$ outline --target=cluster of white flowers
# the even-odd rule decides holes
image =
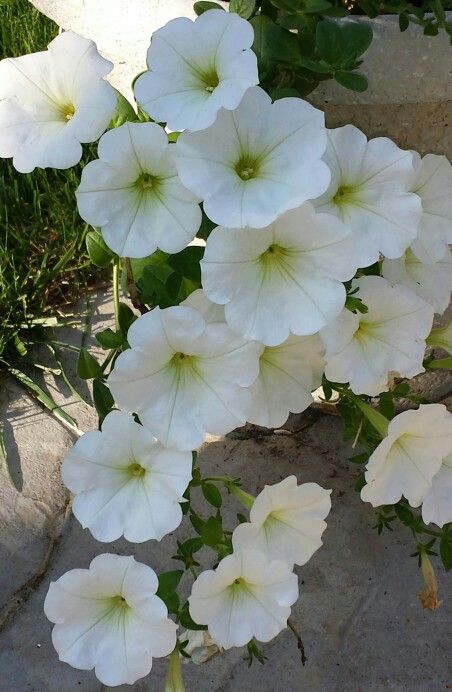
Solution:
[[[161,539],[181,524],[183,496],[192,478],[192,454],[208,433],[221,435],[248,421],[268,427],[282,426],[289,413],[307,409],[324,373],[332,383],[348,383],[353,393],[374,396],[389,389],[391,376],[410,377],[422,372],[425,347],[435,314],[446,309],[452,287],[452,169],[445,157],[403,151],[386,137],[369,140],[353,125],[327,131],[322,113],[300,98],[283,98],[275,102],[259,87],[251,24],[232,13],[211,9],[194,21],[176,18],[154,34],[148,53],[148,69],[133,86],[139,107],[157,122],[127,122],[103,134],[115,113],[117,94],[103,78],[111,65],[98,54],[93,43],[69,32],[59,35],[46,52],[0,62],[0,156],[11,157],[17,170],[27,173],[37,166],[66,168],[79,162],[83,143],[99,140],[98,159],[86,164],[76,196],[81,218],[100,229],[106,244],[120,257],[143,258],[158,250],[174,254],[187,247],[199,231],[203,211],[217,226],[208,237],[201,266],[202,287],[177,306],[153,309],[134,321],[127,334],[129,348],[118,356],[107,381],[119,409],[106,416],[101,431],[86,433],[63,461],[63,481],[75,495],[73,512],[98,541]],[[330,505],[330,491],[291,476],[273,486],[266,486],[251,506],[250,521],[239,525],[232,535],[233,552],[196,578],[189,601],[192,620],[207,627],[213,643],[224,648],[273,639],[285,626],[299,589],[293,565],[304,565],[320,546]],[[50,586],[44,610],[55,626],[52,639],[61,659],[81,669],[93,669],[105,685],[132,683],[149,672],[153,656],[168,656],[176,646],[176,627],[156,593],[158,581],[152,569],[127,557],[100,555],[87,570],[71,570]],[[452,520],[452,417],[443,406],[432,405],[398,415],[368,462],[362,498],[375,506],[397,502],[403,495],[413,507],[422,506],[423,520],[441,525]],[[382,260],[382,276],[366,275],[365,268]],[[346,296],[362,300],[363,311],[350,309]],[[160,122],[183,132],[170,140]]]

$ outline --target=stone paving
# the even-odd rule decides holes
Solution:
[[[417,593],[423,586],[416,561],[408,556],[414,549],[410,533],[402,527],[379,537],[373,529],[374,515],[352,488],[357,469],[346,461],[353,451],[341,440],[340,419],[312,410],[300,416],[293,416],[283,431],[272,432],[246,428],[206,443],[200,452],[200,466],[205,474],[225,473],[243,478],[244,486],[253,493],[293,472],[300,481],[314,481],[333,489],[333,507],[321,550],[299,572],[301,597],[293,610],[293,618],[302,634],[308,659],[302,668],[294,637],[287,631],[263,647],[269,661],[248,668],[239,649],[217,656],[201,666],[184,665],[187,692],[302,692],[381,690],[438,691],[452,687],[450,655],[450,608],[452,585],[442,569],[437,569],[443,606],[434,613],[421,610]],[[69,498],[59,479],[59,464],[74,436],[8,381],[2,390],[1,413],[5,426],[7,449],[17,473],[20,459],[22,494],[15,491],[1,466],[0,488],[0,692],[68,692],[79,689],[92,692],[105,689],[90,672],[78,671],[58,662],[50,640],[51,626],[41,610],[49,582],[71,568],[88,566],[90,559],[102,552],[132,553],[159,571],[177,567],[171,559],[176,539],[188,534],[185,525],[159,543],[152,541],[136,546],[120,540],[110,544],[98,544],[70,513]],[[46,386],[85,431],[95,426],[94,412],[46,377]],[[103,328],[112,322],[110,295],[99,294],[93,301],[92,331]],[[164,662],[156,661],[151,675],[127,690],[146,691],[163,689]],[[239,507],[234,497],[224,498],[226,520],[232,525]],[[80,331],[72,330],[59,338],[80,343]],[[445,398],[448,387],[435,398]],[[81,391],[88,401],[88,390]]]

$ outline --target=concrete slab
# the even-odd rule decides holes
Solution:
[[[0,611],[9,604],[14,608],[16,599],[27,595],[27,584],[34,584],[45,569],[65,518],[69,496],[61,481],[59,472],[61,459],[77,437],[36,402],[11,378],[2,383],[0,399],[0,416],[8,462],[20,491],[16,490],[8,475],[5,461],[0,452],[0,574],[2,587],[0,591]],[[86,431],[96,427],[96,414],[90,403],[89,389],[76,378],[76,352],[61,349],[65,369],[70,379],[77,387],[84,400],[76,398],[60,377],[34,369],[24,369],[55,401],[65,411],[73,417],[81,430]],[[84,336],[82,327],[87,315],[80,315],[74,326],[58,329],[55,337],[60,341],[79,347],[84,339],[95,350],[94,332],[113,322],[111,294],[104,292],[89,296],[88,303],[90,333]],[[35,357],[45,365],[55,365],[45,348],[37,350]],[[86,310],[86,300],[79,306],[81,312]]]
[[[357,470],[345,461],[351,453],[349,447],[341,442],[340,421],[335,418],[314,416],[311,425],[298,434],[242,439],[220,439],[205,445],[200,455],[200,467],[206,475],[220,472],[242,477],[245,486],[253,492],[294,472],[301,481],[315,481],[333,489],[333,508],[323,546],[306,566],[298,570],[301,596],[292,614],[303,636],[308,658],[306,666],[302,668],[294,639],[288,630],[263,648],[268,658],[266,665],[255,664],[250,668],[242,661],[243,651],[238,649],[216,656],[201,667],[189,664],[184,667],[187,690],[199,692],[272,692],[390,690],[441,691],[451,682],[450,662],[447,658],[452,585],[438,569],[443,607],[434,613],[422,611],[416,594],[423,584],[415,560],[408,557],[413,548],[410,533],[402,530],[379,537],[372,529],[373,512],[350,487]],[[97,553],[108,551],[124,554],[136,553],[136,558],[152,565],[158,571],[175,567],[170,559],[176,536],[169,536],[159,544],[152,541],[138,546],[119,541],[112,544],[98,544],[72,518],[66,526],[59,546],[45,579],[0,635],[0,691],[68,692],[77,689],[94,692],[106,689],[88,672],[78,671],[58,662],[50,641],[51,627],[41,609],[49,581],[71,568],[86,566]],[[151,675],[131,688],[121,687],[115,689],[143,691],[162,689],[164,663],[157,660]],[[239,506],[234,497],[225,498],[226,516],[232,527]],[[183,537],[188,535],[186,526],[175,533]],[[208,566],[207,553],[203,557],[204,566]]]

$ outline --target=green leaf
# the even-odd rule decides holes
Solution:
[[[445,358],[433,360],[427,363],[426,362],[426,367],[433,370],[438,369],[452,369],[452,357],[447,357]]]
[[[410,390],[408,382],[401,382],[396,385],[392,391],[393,396],[396,397],[406,397],[409,393]]]
[[[181,133],[180,131],[174,131],[168,134],[168,141],[171,143],[176,143]]]
[[[137,120],[137,115],[133,107],[130,103],[119,91],[115,90],[117,98],[117,105],[115,113],[112,119],[109,124],[108,129],[112,129],[116,128],[120,126],[126,122],[135,121]]]
[[[143,301],[147,304],[153,307],[157,305],[161,307],[168,307],[171,303],[166,286],[166,282],[172,273],[172,269],[167,264],[163,265],[148,265],[143,268],[141,277],[136,283]]]
[[[430,23],[429,23],[424,27],[423,33],[427,36],[434,36],[438,35],[439,31],[438,26],[434,24]]]
[[[95,230],[92,230],[87,233],[85,241],[89,258],[94,265],[101,268],[109,265],[114,256],[114,255],[106,245],[99,231]]]
[[[323,20],[318,23],[316,31],[316,49],[319,56],[325,60],[329,64],[334,66],[340,64],[344,48],[344,43],[341,30],[337,24],[333,21]]]
[[[386,418],[390,420],[394,417],[395,413],[395,407],[394,403],[393,398],[389,392],[380,394],[380,398],[378,406],[379,410]]]
[[[84,348],[80,348],[76,369],[78,377],[85,380],[103,377],[103,373],[100,365],[96,359]]]
[[[135,282],[138,282],[142,276],[144,269],[148,266],[162,266],[166,264],[168,258],[168,254],[158,250],[151,255],[147,257],[139,259],[130,259],[131,264],[132,272]]]
[[[261,15],[252,18],[250,21],[254,29],[254,38],[253,49],[258,58],[259,72],[262,79],[262,74],[266,74],[271,66],[275,64],[282,63],[294,67],[300,64],[300,54],[296,35],[275,24],[272,20],[265,16]]]
[[[414,516],[410,509],[406,505],[400,504],[394,505],[394,510],[397,516],[402,523],[407,526],[412,526]]]
[[[204,247],[198,246],[190,246],[178,253],[169,255],[167,264],[182,276],[196,282],[200,283],[201,277],[200,262],[204,253]]]
[[[295,89],[291,88],[287,88],[275,89],[270,92],[270,95],[273,101],[276,101],[282,98],[295,97],[300,98],[300,93]]]
[[[204,544],[202,538],[194,538],[188,539],[180,544],[179,548],[181,553],[186,556],[191,556],[202,548]]]
[[[191,515],[190,513],[190,520],[195,530],[198,534],[199,535],[201,535],[205,522],[196,514],[192,513]]]
[[[308,14],[322,13],[332,8],[332,4],[326,0],[307,0],[304,7],[304,12]]]
[[[205,523],[203,530],[201,534],[201,538],[204,544],[210,547],[214,547],[216,545],[221,541],[223,537],[222,520],[220,516],[216,517],[209,517]]]
[[[301,6],[301,0],[271,0],[272,4],[279,9],[289,12],[295,12],[299,10]]]
[[[236,13],[240,16],[245,19],[249,19],[255,10],[256,3],[255,0],[230,0],[229,11]]]
[[[162,598],[167,595],[175,592],[184,573],[183,570],[173,570],[162,573],[158,576],[158,581],[159,583],[156,595]]]
[[[216,508],[220,508],[222,504],[222,497],[220,492],[218,488],[214,484],[206,482],[202,482],[202,492],[205,498],[210,504]]]
[[[367,462],[369,458],[369,454],[367,453],[362,453],[353,456],[349,458],[349,461],[355,464],[359,465],[363,464]]]
[[[114,399],[108,387],[99,379],[94,379],[93,384],[93,400],[99,419],[99,425],[101,425],[105,417],[114,407]]]
[[[447,535],[441,538],[440,545],[440,554],[445,570],[448,571],[452,568],[452,539]]]
[[[36,399],[58,419],[66,423],[72,428],[77,428],[75,420],[60,407],[56,403],[50,396],[46,394],[42,388],[29,377],[19,370],[17,368],[9,367],[8,372],[17,379],[19,383],[25,387]]]
[[[301,63],[304,68],[316,73],[323,74],[327,74],[331,73],[331,67],[323,61],[316,61],[305,57],[301,57],[300,60]]]
[[[120,302],[118,312],[118,317],[119,327],[122,335],[126,338],[128,330],[133,322],[138,318],[127,304]]]
[[[123,341],[123,337],[121,333],[113,331],[110,327],[98,333],[94,336],[103,349],[115,349],[121,347]]]
[[[349,89],[357,92],[361,92],[365,91],[368,87],[368,83],[367,78],[359,73],[355,72],[347,72],[337,71],[334,76],[337,82],[342,86]]]
[[[409,26],[409,19],[408,15],[404,13],[400,13],[399,16],[399,28],[401,32],[404,32]]]
[[[194,3],[193,7],[196,14],[199,16],[205,12],[212,9],[219,9],[223,10],[223,7],[217,3],[206,0],[200,0]]]
[[[363,475],[359,475],[354,484],[354,490],[358,492],[362,491],[361,490],[366,484],[365,476]]]
[[[345,7],[339,6],[333,6],[328,10],[324,11],[322,14],[325,16],[335,18],[342,18],[350,15],[349,14],[349,13]]]
[[[341,32],[347,57],[351,55],[358,56],[364,53],[369,47],[373,38],[373,32],[370,25],[356,22],[343,23],[345,24],[341,27]]]
[[[217,225],[209,219],[202,209],[202,220],[201,225],[197,233],[197,237],[206,240],[212,231]]]

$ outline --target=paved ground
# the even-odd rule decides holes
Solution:
[[[286,434],[271,434],[259,437],[252,429],[206,443],[200,455],[200,465],[206,474],[222,472],[241,477],[251,493],[294,472],[301,481],[314,481],[333,489],[333,509],[325,536],[325,545],[304,568],[299,569],[301,596],[292,615],[302,633],[309,662],[302,668],[294,639],[288,631],[264,647],[268,662],[247,667],[238,649],[215,657],[201,668],[190,664],[183,667],[188,692],[333,692],[371,690],[407,690],[417,692],[446,690],[452,685],[450,653],[452,583],[438,570],[443,607],[434,613],[422,611],[416,594],[423,585],[414,559],[408,557],[413,547],[409,532],[404,529],[378,537],[372,529],[373,513],[351,488],[357,471],[347,461],[351,449],[341,441],[340,420],[314,412],[293,418]],[[90,692],[105,689],[91,673],[81,672],[59,663],[50,641],[51,626],[41,610],[49,582],[73,567],[86,567],[96,554],[106,551],[135,555],[158,570],[175,568],[170,559],[175,536],[138,546],[119,541],[112,544],[99,544],[69,515],[67,495],[59,480],[58,465],[73,436],[31,402],[12,383],[6,383],[0,406],[6,425],[8,451],[21,466],[23,489],[20,496],[2,476],[0,485],[0,692],[68,692],[79,689]],[[87,406],[76,402],[61,387],[53,392],[74,416],[82,430],[95,426],[95,418]],[[93,330],[111,323],[111,306],[108,296],[100,296],[93,302]],[[131,688],[137,691],[162,690],[164,666],[158,660],[151,675]],[[234,498],[224,498],[231,524],[239,508]],[[68,336],[75,342],[81,337],[75,331]],[[185,536],[183,526],[176,535]]]

